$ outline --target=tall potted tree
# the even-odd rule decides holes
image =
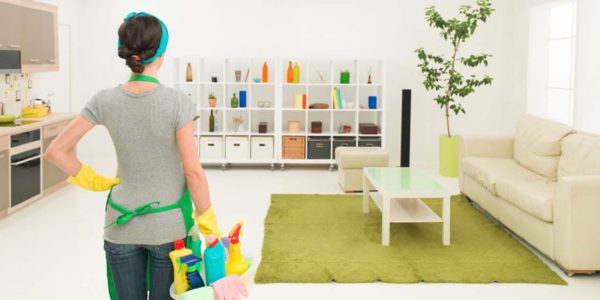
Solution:
[[[428,7],[425,14],[426,20],[430,27],[438,29],[443,40],[450,43],[451,49],[450,57],[432,54],[422,48],[417,49],[416,52],[421,63],[418,65],[425,79],[423,83],[426,90],[438,92],[434,100],[444,112],[446,124],[446,135],[440,136],[440,175],[454,177],[458,176],[458,152],[459,138],[452,135],[450,127],[450,113],[458,114],[465,113],[465,109],[459,100],[473,93],[477,87],[491,84],[493,79],[486,75],[482,77],[462,74],[464,69],[473,68],[483,65],[487,66],[491,54],[465,55],[459,55],[459,49],[474,33],[480,23],[485,23],[494,11],[490,0],[478,0],[475,7],[468,5],[461,6],[459,10],[459,16],[451,19],[444,19],[434,6]]]

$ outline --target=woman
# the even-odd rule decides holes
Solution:
[[[119,40],[118,55],[125,60],[132,72],[131,78],[125,84],[98,92],[86,106],[80,115],[72,121],[47,149],[44,157],[70,175],[69,182],[92,191],[109,191],[105,219],[104,247],[108,266],[109,285],[112,299],[127,300],[147,299],[147,273],[149,272],[149,285],[150,299],[170,299],[169,288],[173,280],[173,267],[168,255],[173,249],[175,240],[185,239],[194,223],[192,213],[203,235],[218,234],[216,218],[211,206],[207,180],[198,159],[192,123],[196,117],[194,106],[186,95],[178,91],[164,86],[156,79],[157,73],[163,62],[168,40],[168,32],[164,23],[154,16],[143,13],[129,13],[118,31]],[[105,125],[112,139],[117,153],[118,165],[117,178],[104,177],[79,161],[74,151],[75,146],[86,133],[96,125]],[[239,293],[246,294],[245,290],[239,286],[239,278],[228,277],[213,286],[217,298],[239,299]],[[190,197],[195,207],[193,212]]]

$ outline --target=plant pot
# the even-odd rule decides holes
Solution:
[[[440,138],[439,150],[440,156],[440,175],[447,177],[458,177],[459,146],[460,138],[461,137],[457,136],[449,137],[443,134]]]
[[[216,107],[217,99],[215,98],[209,98],[208,101],[209,107],[213,108]]]

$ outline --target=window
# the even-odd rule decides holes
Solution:
[[[564,123],[573,125],[574,99],[575,32],[575,25],[576,13],[574,0],[563,1],[565,0],[534,7],[530,13],[528,67],[528,90],[527,109],[528,113],[555,120]]]

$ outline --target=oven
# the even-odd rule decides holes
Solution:
[[[10,140],[10,173],[11,181],[10,209],[14,209],[28,200],[35,198],[41,195],[41,150],[40,129],[29,131],[11,135]]]

